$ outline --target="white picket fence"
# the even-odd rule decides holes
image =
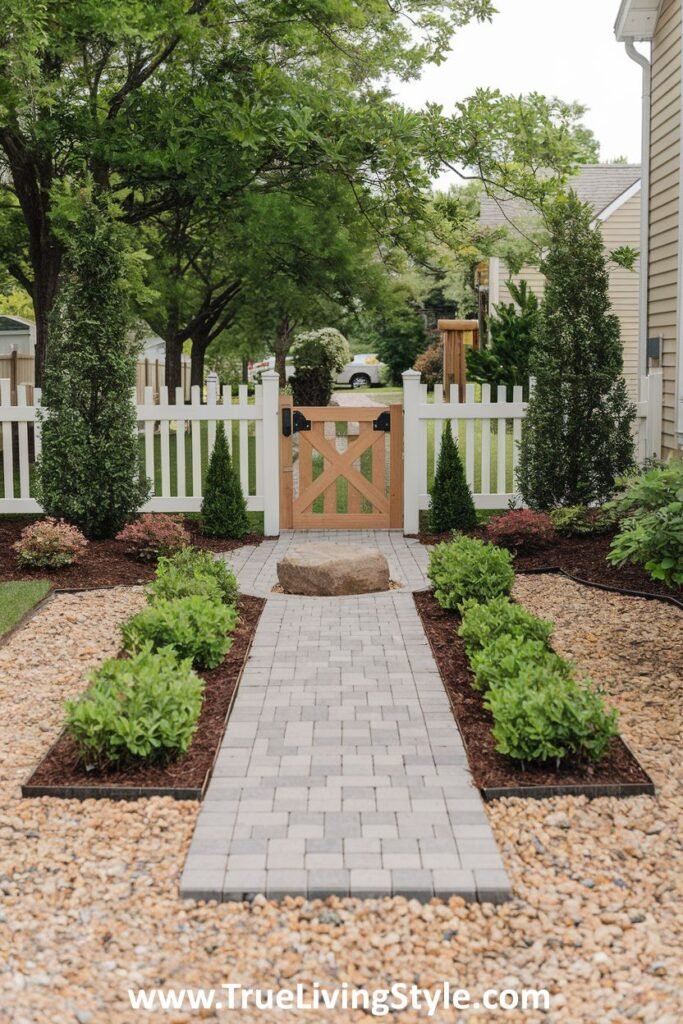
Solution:
[[[254,401],[249,403],[246,385],[239,388],[236,403],[230,387],[218,388],[213,380],[209,382],[205,404],[201,403],[200,388],[192,387],[189,403],[183,401],[183,389],[176,389],[177,404],[169,404],[168,388],[162,387],[157,405],[151,386],[144,389],[144,403],[135,407],[139,430],[143,440],[145,473],[152,483],[152,494],[143,511],[164,512],[198,512],[201,506],[203,474],[215,441],[217,424],[224,423],[233,457],[239,466],[240,478],[249,511],[263,512],[265,533],[271,535],[279,532],[279,478],[278,455],[279,427],[279,377],[273,370],[262,375],[262,384],[256,387]],[[41,505],[31,496],[30,475],[29,424],[33,425],[35,457],[40,454],[40,422],[36,415],[41,392],[35,391],[36,405],[27,406],[25,385],[17,386],[17,405],[12,405],[9,380],[0,382],[0,421],[2,428],[3,495],[0,499],[0,513],[39,513]],[[17,424],[18,450],[13,444],[13,424]]]
[[[506,387],[497,388],[497,401],[492,401],[491,386],[485,384],[479,389],[473,384],[466,385],[465,402],[457,401],[457,389],[451,389],[451,402],[445,403],[442,385],[435,386],[433,403],[429,403],[426,385],[422,384],[418,372],[411,370],[403,374],[404,396],[404,531],[409,534],[418,532],[420,511],[428,509],[430,501],[429,487],[437,462],[445,423],[450,422],[454,439],[458,443],[467,481],[473,493],[475,507],[482,509],[504,509],[512,498],[517,498],[516,474],[523,419],[527,410],[522,387],[514,387],[512,401],[508,401]]]

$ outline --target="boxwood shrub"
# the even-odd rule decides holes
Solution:
[[[434,596],[443,609],[456,610],[468,600],[483,602],[509,594],[514,581],[511,553],[503,549],[476,539],[456,533],[452,541],[439,544],[430,553],[428,575],[434,586]]]
[[[196,594],[172,600],[160,599],[127,621],[121,628],[124,647],[127,652],[138,652],[149,643],[154,651],[168,646],[174,649],[178,658],[189,658],[196,668],[212,668],[219,664],[230,648],[232,641],[229,635],[237,623],[237,613],[235,607],[217,603],[204,596]]]
[[[570,677],[571,667],[569,663],[549,649],[545,641],[516,637],[510,634],[503,634],[482,649],[471,655],[471,667],[474,674],[473,686],[482,692],[505,685],[509,681],[518,679],[528,667],[533,667],[542,670],[549,676],[556,675]]]
[[[209,551],[188,547],[169,557],[160,558],[157,568],[155,581],[147,588],[148,600],[153,603],[159,600],[169,600],[197,594],[230,605],[235,605],[238,598],[238,587],[236,577],[224,560],[216,558]]]
[[[483,604],[471,600],[464,602],[461,609],[462,622],[457,634],[463,639],[468,657],[505,635],[524,640],[537,640],[547,644],[552,633],[553,624],[539,618],[505,596],[501,596]]]
[[[89,687],[80,699],[66,703],[66,731],[75,740],[82,760],[86,765],[100,768],[120,766],[138,761],[163,762],[176,758],[187,751],[195,731],[202,706],[203,682],[192,669],[190,659],[179,660],[170,648],[153,653],[149,644],[142,649],[130,659],[110,659],[91,674]]]

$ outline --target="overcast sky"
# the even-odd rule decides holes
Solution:
[[[491,23],[473,24],[463,29],[454,37],[452,51],[441,66],[428,68],[419,83],[398,84],[396,94],[405,104],[417,108],[429,101],[439,102],[448,113],[453,102],[470,95],[479,85],[515,94],[535,91],[570,101],[577,100],[589,108],[584,120],[599,139],[603,161],[624,155],[633,163],[640,162],[640,142],[642,78],[640,68],[627,57],[623,44],[616,42],[613,29],[619,5],[618,0],[497,0],[498,13]]]

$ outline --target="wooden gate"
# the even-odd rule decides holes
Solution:
[[[401,528],[403,523],[403,410],[401,405],[354,407],[292,407],[292,398],[284,395],[281,399],[280,484],[280,520],[282,529],[372,529]]]

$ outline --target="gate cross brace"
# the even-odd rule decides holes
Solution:
[[[299,434],[301,444],[306,443],[324,457],[328,464],[323,472],[294,503],[294,512],[303,513],[339,476],[345,476],[348,482],[366,498],[377,512],[389,513],[389,503],[385,495],[359,471],[353,468],[352,464],[367,450],[375,444],[384,444],[384,434],[378,436],[363,434],[347,448],[346,452],[340,453],[320,435]]]

